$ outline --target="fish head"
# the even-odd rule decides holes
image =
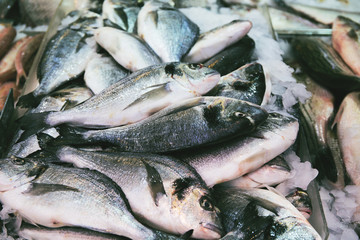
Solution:
[[[300,188],[296,188],[294,191],[286,196],[286,199],[292,203],[307,220],[311,215],[312,211],[312,205],[310,197],[308,193]]]
[[[267,119],[268,115],[267,111],[255,104],[246,101],[238,100],[230,98],[222,97],[214,97],[211,102],[204,110],[204,116],[210,126],[215,126],[225,128],[225,129],[230,127],[234,129],[235,131],[240,129],[249,131],[253,130],[260,124]]]
[[[184,228],[184,232],[192,229],[193,231],[192,237],[202,239],[217,239],[221,237],[222,233],[222,228],[219,216],[219,210],[215,205],[208,189],[194,179],[190,178],[186,178],[182,179],[178,179],[173,182],[172,203],[172,212],[177,215],[177,219],[181,222],[175,224],[181,224]]]
[[[201,64],[176,63],[170,63],[165,66],[165,73],[175,80],[183,87],[194,94],[196,96],[202,95],[206,93],[216,86],[216,85],[220,80],[220,74],[216,71],[210,68],[205,67]]]

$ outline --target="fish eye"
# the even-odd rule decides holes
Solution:
[[[20,158],[12,158],[11,160],[13,164],[18,165],[24,165],[25,164],[25,160]]]
[[[209,211],[213,211],[214,209],[214,207],[211,201],[208,197],[204,196],[202,196],[199,201],[200,205],[204,210]]]
[[[190,64],[188,65],[190,69],[195,70],[196,70],[200,67],[201,68],[198,64]]]
[[[235,112],[234,115],[236,118],[243,118],[247,116],[243,113],[241,112]]]

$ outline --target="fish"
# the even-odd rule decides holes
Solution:
[[[29,131],[24,137],[35,133],[41,130],[61,124],[66,123],[73,126],[78,126],[90,128],[106,128],[129,124],[144,119],[163,108],[184,99],[190,98],[204,94],[216,85],[220,78],[219,74],[215,71],[204,67],[198,64],[172,63],[164,63],[166,64],[155,65],[138,71],[130,75],[125,79],[110,86],[97,95],[69,110],[60,112],[49,112],[37,114],[28,114],[22,117],[19,121],[23,129]]]
[[[2,110],[3,109],[7,98],[11,88],[12,90],[13,88],[13,97],[15,100],[19,97],[20,93],[19,89],[16,86],[15,82],[7,81],[9,82],[5,82],[1,84],[0,85],[0,110]]]
[[[175,8],[184,8],[197,7],[201,7],[206,8],[212,6],[210,5],[215,5],[217,4],[210,0],[199,0],[195,1],[189,0],[173,0]]]
[[[145,42],[134,34],[129,33],[125,31],[109,27],[103,27],[95,30],[94,34],[96,42],[101,46],[121,65],[127,69],[133,72],[154,65],[160,64],[161,62],[160,58],[156,54]]]
[[[16,31],[12,26],[8,26],[0,25],[0,60],[6,52],[10,49],[12,43],[16,36]],[[1,6],[0,8],[1,10]]]
[[[53,239],[64,240],[78,239],[99,240],[126,240],[129,238],[108,234],[102,233],[85,229],[73,227],[51,228],[40,227],[25,223],[25,225],[23,222],[17,234],[23,239],[32,240],[44,240]]]
[[[235,70],[228,74],[221,77],[219,83],[206,95],[219,96],[223,96],[251,102],[258,105],[261,105],[269,100],[271,89],[271,84],[270,80],[266,78],[263,68],[261,64],[254,62],[256,63],[247,64]]]
[[[210,187],[223,182],[233,180],[257,169],[277,156],[289,148],[295,142],[299,128],[299,122],[294,118],[275,113],[270,113],[267,119],[263,124],[258,126],[256,130],[246,136],[240,136],[231,140],[211,146],[194,149],[190,151],[175,152],[172,156],[190,164],[199,174]]]
[[[343,61],[333,48],[321,40],[316,38],[306,37],[295,37],[291,43],[292,47],[294,48],[294,52],[300,62],[312,79],[313,79],[318,83],[327,88],[335,95],[343,95],[353,91],[360,90],[360,77],[356,76]]]
[[[143,152],[152,152],[156,153],[173,151],[213,143],[240,135],[244,135],[251,132],[267,118],[268,113],[259,106],[248,102],[224,97],[198,97],[185,100],[161,110],[155,114],[142,121],[121,127],[117,127],[100,130],[86,130],[78,128],[60,128],[61,137],[54,140],[53,144],[93,144],[100,143],[108,145],[113,145],[120,151]]]
[[[247,36],[244,36],[241,40],[226,48],[222,51],[211,58],[204,63],[204,66],[211,68],[219,72],[221,76],[225,75],[250,62],[252,56],[255,48],[255,44],[254,40]]]
[[[102,7],[102,15],[103,19],[109,20],[113,24],[114,24],[123,30],[128,32],[133,33],[136,22],[137,16],[140,9],[138,1],[134,0],[127,1],[121,0],[104,0]]]
[[[4,19],[8,12],[14,4],[15,4],[16,0],[1,0],[0,3],[0,19]]]
[[[295,190],[287,195],[286,198],[291,204],[295,206],[298,211],[307,219],[309,219],[312,213],[312,206],[311,199],[308,193],[304,190],[300,188],[296,188]]]
[[[135,216],[142,222],[150,227],[174,234],[184,234],[193,228],[192,237],[200,239],[211,239],[220,238],[222,231],[218,210],[214,204],[209,190],[204,182],[192,167],[174,158],[160,155],[152,154],[117,152],[89,151],[73,148],[68,146],[64,146],[56,149],[56,156],[62,161],[72,163],[77,167],[83,168],[87,168],[98,171],[109,177],[120,186],[127,198],[130,206]]]
[[[358,145],[360,142],[360,125],[359,121],[360,117],[360,92],[352,92],[347,95],[343,100],[336,115],[333,125],[337,124],[336,125],[336,130],[340,146],[342,157],[348,174],[352,182],[356,185],[360,185],[360,176],[358,173],[360,169],[359,150]]]
[[[41,33],[34,36],[32,36],[26,39],[26,42],[24,42],[19,50],[16,55],[15,60],[15,66],[17,74],[16,79],[16,85],[20,85],[20,80],[22,77],[27,78],[27,76],[26,72],[28,71],[31,64],[31,59],[33,58],[37,51],[43,38],[44,35],[45,34]]]
[[[332,26],[332,46],[338,53],[344,61],[352,70],[357,76],[360,76],[360,24],[348,18],[342,16],[338,16],[335,20]]]
[[[218,203],[219,208],[222,213],[223,224],[227,232],[230,232],[229,236],[226,236],[222,239],[285,239],[292,240],[301,239],[318,240],[322,239],[320,236],[301,213],[284,197],[277,194],[272,191],[257,188],[242,190],[239,189],[215,188],[215,197]]]
[[[96,15],[92,14],[92,15],[79,18],[78,22],[74,22],[69,26],[57,32],[47,43],[37,68],[37,75],[39,82],[38,87],[32,92],[26,95],[22,96],[17,104],[20,107],[33,107],[38,104],[42,97],[52,92],[63,84],[80,76],[84,71],[87,64],[96,54],[96,47],[90,45],[92,37],[87,37],[87,25],[96,21]],[[75,29],[79,27],[81,29]]]
[[[227,47],[237,42],[242,38],[249,32],[252,27],[252,22],[245,20],[234,20],[234,21],[201,34],[195,43],[187,54],[183,59],[184,62],[200,63],[212,57],[223,50]]]
[[[130,74],[130,72],[117,63],[111,56],[103,55],[98,55],[98,56],[90,60],[85,69],[84,80],[87,87],[91,89],[94,94],[98,94],[99,93],[113,84],[123,79]]]
[[[92,170],[69,167],[43,162],[38,159],[7,158],[0,161],[0,176],[1,182],[0,187],[1,191],[0,196],[0,200],[2,204],[15,210],[24,219],[34,224],[52,228],[65,226],[80,227],[105,233],[109,233],[134,239],[177,239],[177,238],[161,232],[152,230],[139,223],[132,214],[131,210],[124,194],[119,186],[114,183],[111,179],[100,173]]]
[[[24,37],[16,42],[1,60],[0,63],[0,83],[13,79],[16,75],[16,71],[15,62],[16,56],[19,52],[22,47],[30,37]]]
[[[160,58],[164,62],[180,61],[181,59],[189,50],[196,41],[199,35],[199,27],[178,10],[167,3],[153,0],[145,3],[138,14],[137,27],[137,32],[140,38],[144,39]]]
[[[292,176],[290,172],[291,170],[289,166],[281,154],[275,158],[262,166],[256,170],[246,174],[240,177],[233,180],[227,182],[221,183],[221,186],[243,189],[248,188],[260,188],[266,186],[273,186],[283,182],[288,179]]]

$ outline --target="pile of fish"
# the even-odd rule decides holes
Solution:
[[[288,113],[299,115],[296,108],[287,109],[279,94],[275,98],[271,88],[275,80],[270,78],[272,69],[262,64],[256,49],[263,48],[250,36],[254,23],[249,20],[234,20],[209,31],[202,31],[198,25],[178,7],[213,6],[209,1],[144,1],[106,0],[102,1],[83,1],[91,4],[90,10],[77,10],[70,12],[46,44],[36,67],[37,86],[32,89],[27,88],[17,103],[18,108],[30,109],[14,123],[12,139],[3,150],[0,162],[0,200],[3,206],[2,220],[13,229],[7,233],[15,238],[32,239],[54,239],[69,236],[73,239],[262,239],[322,239],[306,219],[311,215],[311,204],[305,190],[295,188],[285,191],[274,187],[292,178],[292,170],[285,158],[293,151],[299,128],[299,120]],[[343,149],[350,148],[356,150],[357,131],[349,131],[349,125],[356,126],[358,117],[352,117],[359,104],[359,77],[354,74],[359,66],[351,65],[355,57],[343,57],[352,70],[340,61],[334,50],[326,43],[313,37],[297,37],[292,40],[292,47],[303,67],[310,76],[336,93],[339,99],[347,94],[336,117],[337,133],[331,127],[335,106],[324,105],[335,100],[327,90],[323,90],[304,73],[295,75],[312,95],[307,101],[300,103],[300,121],[304,127],[313,161],[325,183],[341,188],[347,184],[346,171],[356,185],[359,175],[354,171],[359,165],[353,160],[358,154]],[[351,29],[342,34],[340,29],[350,20],[340,16],[333,24],[333,43],[335,50],[347,56],[357,51],[347,46],[352,45],[358,30],[356,22],[349,23]],[[237,6],[232,9],[234,13],[240,12]],[[18,79],[25,74],[18,71]],[[329,143],[338,144],[336,149]],[[334,83],[341,78],[342,83]]]

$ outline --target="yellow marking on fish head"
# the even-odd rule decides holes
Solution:
[[[213,103],[208,106],[209,109],[217,105],[221,106],[222,110],[221,108],[221,111],[224,111],[226,107],[227,103],[226,105],[226,100],[225,100],[221,98],[217,99],[216,99]]]
[[[206,67],[210,68],[213,68],[215,64],[216,65],[219,61],[220,60],[217,60],[215,61],[211,64]]]

